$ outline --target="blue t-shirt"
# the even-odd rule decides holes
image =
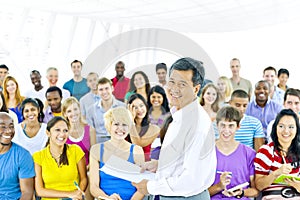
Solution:
[[[87,79],[83,78],[80,82],[75,82],[74,79],[72,79],[67,82],[63,85],[63,89],[65,89],[69,91],[71,95],[72,96],[73,96],[79,101],[81,97],[88,93],[90,90],[90,89],[87,85]]]
[[[0,200],[13,200],[21,198],[21,192],[20,188],[19,179],[31,178],[35,176],[34,163],[32,158],[29,152],[20,146],[12,142],[12,145],[8,152],[4,153],[5,154],[0,154]]]

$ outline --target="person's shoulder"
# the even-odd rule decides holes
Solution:
[[[241,148],[245,151],[247,155],[249,154],[250,155],[254,155],[255,157],[256,153],[255,150],[252,148],[244,144],[240,143],[239,146],[240,144],[240,148]]]
[[[244,117],[245,115],[244,121],[243,119],[242,123],[257,123],[255,124],[260,123],[261,123],[260,120],[259,120],[256,118],[250,115],[246,115],[245,113]]]

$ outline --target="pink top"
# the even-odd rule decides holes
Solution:
[[[84,129],[84,133],[83,138],[79,141],[72,141],[72,139],[68,138],[66,142],[68,144],[76,144],[81,147],[82,150],[84,151],[86,160],[86,165],[90,164],[89,163],[89,155],[90,145],[91,147],[90,142],[90,127],[89,125],[85,125]]]

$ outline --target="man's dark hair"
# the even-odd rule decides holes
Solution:
[[[118,61],[115,66],[116,67],[119,65],[123,65],[121,66],[125,67],[125,63],[122,61]]]
[[[283,68],[282,68],[278,70],[278,76],[277,74],[278,78],[281,74],[286,74],[289,78],[289,71],[287,69]]]
[[[165,63],[158,63],[156,66],[156,72],[160,69],[165,69],[163,70],[167,71],[167,67]]]
[[[263,73],[264,75],[265,71],[273,70],[275,73],[276,75],[277,71],[274,67],[270,66],[269,66],[267,67],[263,70]]]
[[[60,97],[62,98],[62,92],[60,88],[56,86],[51,86],[53,87],[49,87],[46,92],[45,95],[47,98],[47,93],[51,92],[58,91]]]
[[[5,70],[9,71],[9,69],[5,64],[1,64],[0,67],[0,69],[7,69]]]
[[[192,80],[193,84],[193,86],[195,86],[199,84],[202,85],[205,75],[205,70],[202,62],[189,57],[185,57],[178,60],[171,66],[169,74],[170,76],[173,70],[184,71],[192,70],[193,74]]]
[[[235,90],[231,95],[231,100],[230,98],[231,102],[234,98],[247,98],[249,102],[249,96],[247,92],[243,90],[239,89]]]
[[[216,120],[217,124],[222,120],[224,119],[226,121],[231,122],[235,121],[237,124],[238,127],[242,118],[239,111],[235,108],[231,106],[224,106],[226,107],[222,107],[217,113]]]
[[[40,74],[41,73],[37,70],[32,70],[30,74],[30,76],[34,73],[38,74],[39,76]]]
[[[288,88],[285,93],[284,96],[284,103],[287,99],[287,96],[290,95],[291,96],[295,96],[299,98],[300,100],[300,90],[299,89],[289,88]]]
[[[82,68],[82,62],[78,60],[73,60],[75,61],[71,62],[71,66],[72,68],[73,63],[78,63],[76,62],[80,63],[80,64]]]

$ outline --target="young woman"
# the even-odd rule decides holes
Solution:
[[[85,190],[87,186],[87,180],[86,167],[84,153],[79,146],[65,144],[68,138],[69,124],[63,117],[53,117],[47,124],[47,133],[49,140],[47,147],[40,151],[34,153],[33,157],[35,165],[35,189],[37,196],[42,197],[42,200],[49,200],[66,198],[73,199],[77,199],[81,200],[83,195],[81,191]],[[80,189],[79,191],[75,185],[76,180]]]
[[[217,87],[213,84],[209,83],[204,87],[200,96],[200,103],[203,107],[210,117],[213,122],[216,118],[217,112],[219,109],[219,95]]]
[[[48,126],[44,123],[41,123],[40,118],[41,113],[43,113],[41,109],[37,100],[30,98],[26,98],[22,103],[20,107],[22,114],[24,120],[16,126],[15,131],[15,136],[13,140],[13,141],[29,151],[31,154],[44,148],[47,142],[48,138],[46,132],[46,126]]]
[[[137,192],[135,187],[128,181],[109,175],[101,171],[101,167],[105,165],[106,161],[113,155],[130,162],[136,164],[140,165],[144,163],[144,159],[143,152],[142,148],[136,145],[131,144],[127,141],[125,139],[129,133],[129,131],[132,125],[132,120],[129,112],[126,108],[122,107],[117,107],[111,109],[106,112],[104,116],[105,126],[107,130],[111,135],[111,139],[103,143],[97,144],[92,146],[90,153],[90,184],[91,186],[90,191],[94,197],[99,197],[99,199],[104,199],[104,198],[116,200],[138,200],[143,199],[143,195],[141,193]],[[100,177],[99,174],[99,169],[100,171]]]
[[[148,96],[148,101],[147,101],[149,109],[149,113],[150,123],[158,126],[161,128],[163,125],[165,120],[170,114],[169,104],[167,99],[165,91],[162,87],[157,85],[151,88],[149,93]]]
[[[234,139],[235,133],[238,129],[241,118],[240,114],[238,110],[230,106],[226,106],[219,110],[216,118],[218,129],[220,136],[216,143],[217,169],[215,179],[213,185],[209,188],[209,192],[212,200],[223,199],[234,200],[238,198],[241,199],[249,199],[249,197],[255,197],[258,195],[258,191],[255,187],[254,178],[254,165],[255,151],[251,148],[245,145],[240,143]],[[247,183],[251,186],[238,187],[236,191],[230,191],[229,189],[244,183]]]
[[[135,93],[137,94],[132,94],[128,100],[128,108],[130,111],[134,120],[135,124],[130,132],[130,139],[133,144],[136,144],[142,147],[143,147],[144,152],[145,156],[145,160],[149,162],[150,158],[151,145],[153,142],[157,137],[159,133],[160,129],[158,126],[150,124],[148,113],[148,107],[146,101],[142,95]]]
[[[125,103],[127,103],[129,98],[132,94],[137,93],[141,95],[146,99],[148,99],[148,95],[150,90],[150,83],[148,77],[145,73],[141,71],[136,71],[132,76],[130,82],[130,87],[128,92],[126,93],[125,98]]]
[[[285,184],[277,184],[273,182],[282,174],[289,175],[293,175],[298,176],[300,171],[300,131],[299,119],[296,113],[290,109],[283,109],[277,116],[273,125],[271,134],[272,142],[262,146],[257,153],[255,160],[255,182],[258,190],[262,191],[263,200],[272,199],[300,199],[300,182],[292,178],[291,179],[287,178],[284,180]]]
[[[18,83],[15,78],[11,76],[7,76],[4,80],[3,85],[3,92],[5,101],[8,108],[9,109],[13,111],[17,115],[18,119],[18,123],[22,122],[22,114],[20,109],[20,105],[25,98],[26,97],[21,96]]]
[[[81,147],[85,154],[86,162],[87,166],[89,163],[89,153],[90,147],[96,143],[96,132],[94,128],[85,123],[82,117],[81,112],[80,105],[77,99],[73,97],[69,97],[63,102],[62,109],[62,115],[66,118],[70,125],[69,133],[68,138],[66,142],[68,144],[76,144]]]
[[[219,101],[220,107],[222,107],[227,104],[228,104],[231,97],[231,94],[233,91],[232,85],[230,80],[225,76],[222,76],[218,78],[217,86],[219,91],[220,96]]]
[[[12,111],[7,108],[4,96],[2,92],[0,92],[0,112],[4,112],[8,113],[13,120],[15,128],[18,124],[18,118],[16,114]]]

